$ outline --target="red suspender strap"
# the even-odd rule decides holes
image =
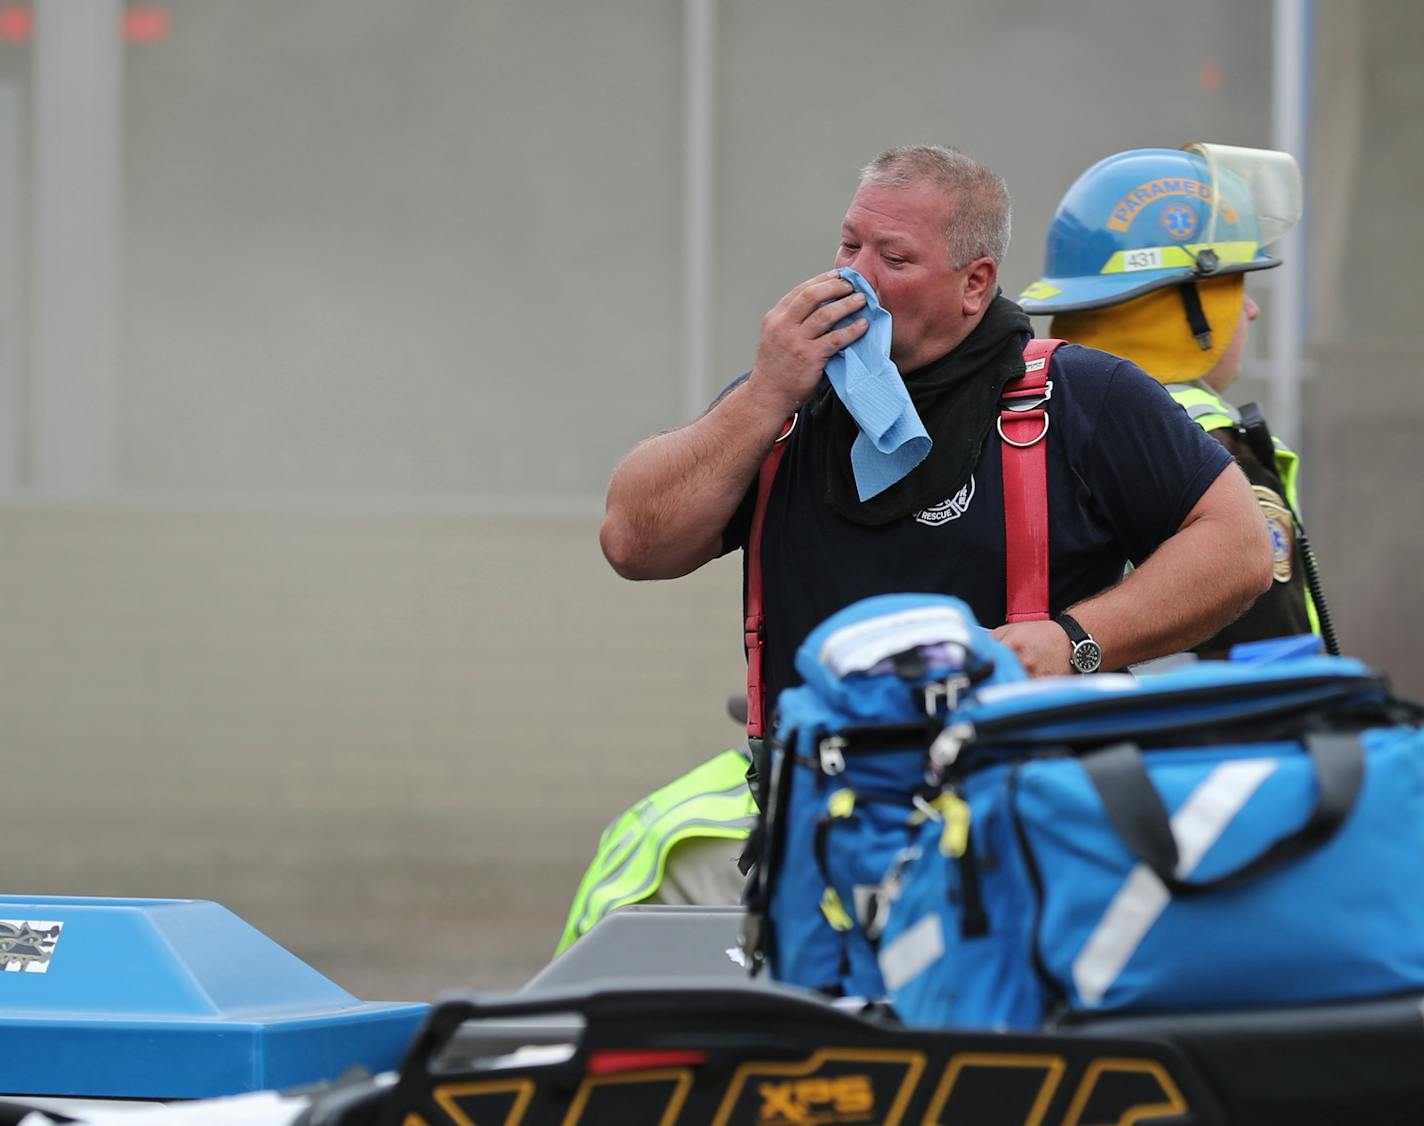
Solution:
[[[1062,341],[1051,339],[1031,339],[1024,351],[1025,375],[1007,384],[1002,395],[998,429],[1003,442],[1002,455],[1006,543],[1006,622],[1049,620],[1049,533],[1046,467],[1046,452],[1049,417],[1046,409],[1053,390],[1049,376],[1052,353]]]
[[[754,511],[747,543],[747,582],[744,629],[744,641],[747,653],[747,732],[750,739],[763,737],[765,721],[765,691],[763,679],[763,653],[765,642],[765,619],[763,606],[762,561],[761,551],[766,512],[773,483],[782,457],[787,447],[786,442],[795,428],[798,415],[793,415],[786,423],[781,434],[761,465]]]
[[[1004,443],[1002,454],[1006,534],[1007,622],[1049,620],[1048,581],[1049,536],[1046,469],[1046,438],[1050,421],[1046,408],[1051,395],[1050,365],[1052,354],[1062,340],[1031,340],[1025,350],[1026,374],[1005,386],[997,428]],[[757,495],[747,545],[747,585],[744,634],[748,663],[747,698],[747,729],[749,737],[758,738],[764,735],[766,707],[763,678],[765,633],[761,550],[767,504],[779,464],[797,420],[793,415],[760,468]]]

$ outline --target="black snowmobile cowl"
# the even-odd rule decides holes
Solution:
[[[489,1121],[515,1126],[591,1126],[646,1123],[662,1126],[799,1126],[846,1123],[1066,1126],[1133,1122],[1204,1126],[1418,1122],[1424,1115],[1424,996],[1246,1012],[1104,1019],[1028,1034],[909,1029],[885,1011],[746,978],[729,955],[740,927],[740,909],[677,907],[616,911],[517,994],[453,996],[439,1003],[412,1044],[394,1085],[315,1102],[305,1119],[313,1126],[466,1126]]]

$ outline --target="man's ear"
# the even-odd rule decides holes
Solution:
[[[970,263],[965,270],[964,301],[963,312],[966,317],[978,316],[993,299],[997,292],[997,264],[991,258],[981,257]]]

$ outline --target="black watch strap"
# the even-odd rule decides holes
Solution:
[[[1071,642],[1075,645],[1085,640],[1091,640],[1090,636],[1072,616],[1065,612],[1058,615],[1054,619],[1064,630]]]
[[[1102,660],[1101,648],[1086,630],[1069,613],[1061,613],[1053,619],[1066,633],[1072,645],[1070,663],[1075,672],[1086,674],[1096,672],[1100,669]]]

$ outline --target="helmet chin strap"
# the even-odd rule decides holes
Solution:
[[[1191,331],[1202,351],[1209,351],[1213,345],[1212,330],[1204,311],[1195,281],[1189,281],[1177,287]]]

